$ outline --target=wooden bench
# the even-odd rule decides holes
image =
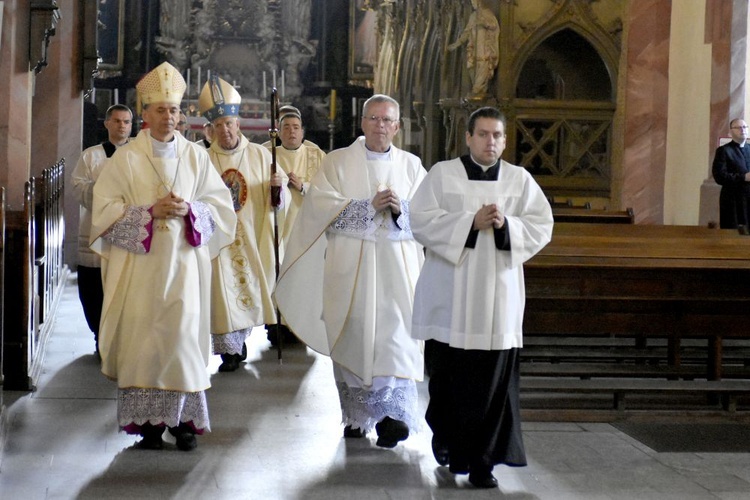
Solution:
[[[521,376],[521,392],[556,393],[606,394],[612,392],[614,399],[614,409],[621,411],[625,410],[625,395],[631,394],[689,395],[704,394],[709,397],[718,395],[721,399],[721,404],[725,411],[736,412],[738,396],[750,395],[750,383],[743,380],[700,381],[644,379],[574,379],[556,377],[552,378],[526,377]]]
[[[24,206],[22,211],[6,211],[5,216],[6,220],[4,289],[3,308],[5,312],[3,320],[3,373],[5,390],[29,390],[33,388],[31,365],[37,342],[34,319],[37,302],[37,282],[35,278],[34,249],[35,220],[33,207],[35,194],[33,181],[26,181],[24,188]]]
[[[553,219],[555,223],[583,223],[606,224],[634,224],[635,220],[634,213],[631,207],[624,210],[583,209],[567,206],[552,206]]]
[[[750,238],[733,231],[694,226],[659,226],[556,223],[551,243],[525,264],[526,304],[524,323],[525,348],[521,350],[522,386],[534,393],[546,389],[558,394],[603,393],[610,391],[619,398],[629,392],[645,394],[664,392],[676,394],[705,393],[724,398],[725,407],[735,408],[737,396],[750,392],[750,330]],[[723,385],[706,382],[728,382]]]
[[[67,272],[64,259],[64,160],[43,170],[41,177],[28,179],[24,186],[24,210],[6,212],[5,267],[3,309],[14,313],[4,315],[3,362],[4,390],[34,390],[36,383],[41,375],[45,344],[51,333],[56,310],[61,298]]]
[[[568,198],[568,199],[564,201],[560,201],[553,197],[547,197],[548,201],[553,209],[558,208],[568,208],[587,209],[585,210],[591,209],[591,202],[584,202],[580,205],[575,205],[572,199]]]

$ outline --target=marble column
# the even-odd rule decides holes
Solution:
[[[619,101],[625,103],[623,156],[622,169],[618,176],[620,183],[618,206],[633,208],[637,223],[663,224],[668,102],[669,87],[668,81],[671,10],[671,0],[633,0],[626,14],[627,33],[626,60],[625,96]]]
[[[747,36],[748,14],[748,0],[706,0],[706,43],[710,43],[712,52],[710,120],[709,139],[709,157],[707,161],[707,177],[701,187],[699,218],[699,224],[705,225],[719,220],[719,187],[712,178],[711,167],[715,151],[720,138],[729,136],[729,120],[738,117],[747,119],[745,106],[746,98],[746,76],[748,55]]]

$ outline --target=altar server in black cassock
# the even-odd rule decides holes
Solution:
[[[496,464],[527,465],[521,431],[519,400],[519,350],[522,346],[522,328],[525,294],[522,264],[543,248],[551,239],[553,220],[550,206],[540,187],[525,169],[500,160],[506,142],[504,117],[497,109],[487,107],[476,110],[469,119],[466,140],[471,154],[434,165],[413,197],[411,226],[414,236],[427,250],[425,263],[416,286],[412,334],[414,338],[427,340],[430,403],[425,417],[433,432],[433,449],[436,460],[456,474],[469,474],[469,481],[476,487],[489,488],[498,486],[492,471]]]
[[[735,119],[730,122],[730,133],[732,137],[732,141],[717,148],[712,166],[712,173],[716,182],[721,185],[720,200],[720,228],[734,229],[741,225],[747,227],[750,223],[750,146],[747,142],[748,134],[748,127],[745,121],[741,119]]]

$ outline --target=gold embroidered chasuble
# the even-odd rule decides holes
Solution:
[[[275,284],[274,225],[274,211],[270,205],[271,153],[260,145],[249,142],[244,136],[240,136],[240,144],[233,150],[223,150],[216,141],[209,150],[212,163],[230,190],[237,215],[237,226],[235,239],[231,245],[222,250],[218,258],[213,262],[211,332],[215,334],[224,334],[265,324],[276,324],[276,315],[272,295]],[[284,254],[282,236],[290,195],[286,185],[288,180],[280,168],[283,175],[282,207],[278,209],[277,218],[281,260]]]
[[[228,191],[212,166],[205,150],[176,134],[174,139],[177,158],[156,158],[153,154],[149,130],[142,130],[136,139],[117,151],[99,177],[94,188],[92,216],[92,248],[101,255],[104,291],[100,338],[103,374],[117,380],[119,388],[151,388],[197,393],[210,387],[207,365],[210,353],[210,290],[211,258],[232,241],[236,219]],[[213,237],[197,246],[190,245],[187,238],[188,218],[151,220],[148,209],[169,190],[186,201],[194,215],[199,208],[211,215],[195,220],[213,227]],[[109,242],[113,228],[119,228],[122,247]],[[157,224],[166,225],[165,230],[157,230]]]

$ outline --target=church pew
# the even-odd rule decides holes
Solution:
[[[737,397],[750,395],[750,385],[744,380],[723,380],[717,381],[695,380],[621,379],[594,379],[538,378],[522,377],[520,386],[522,392],[552,393],[605,394],[613,394],[613,408],[619,411],[625,410],[625,396],[629,394],[645,394],[665,396],[678,396],[704,394],[710,403],[715,396],[720,396],[722,406],[726,411],[733,412],[737,409]]]
[[[61,159],[58,163],[44,169],[40,177],[35,178],[35,189],[37,194],[35,202],[35,215],[38,222],[36,226],[36,263],[39,269],[39,324],[46,325],[49,314],[55,307],[55,303],[58,298],[64,284],[63,276],[65,271],[63,251],[64,245],[64,174],[65,160]]]
[[[584,202],[580,205],[576,205],[573,200],[569,198],[564,201],[560,201],[554,197],[546,197],[552,209],[561,208],[570,208],[585,209],[587,210],[592,208],[590,202]]]
[[[524,325],[526,340],[541,336],[548,338],[626,339],[626,344],[603,346],[607,357],[586,353],[593,348],[583,342],[578,348],[582,356],[563,359],[565,346],[529,342],[529,350],[522,357],[522,369],[532,380],[554,372],[554,366],[545,374],[524,367],[531,361],[539,361],[540,351],[547,350],[551,364],[569,359],[571,363],[601,362],[610,366],[625,362],[633,365],[626,376],[636,379],[647,377],[662,378],[656,382],[675,382],[671,378],[691,378],[699,366],[704,381],[717,381],[726,376],[747,377],[746,360],[750,350],[750,331],[747,327],[747,312],[750,308],[750,239],[733,231],[691,226],[653,226],[561,223],[555,225],[552,242],[524,265],[527,298]],[[654,364],[668,366],[662,374],[654,373]],[[730,338],[735,345],[724,347]],[[557,375],[566,377],[562,368]]]
[[[24,201],[22,210],[5,212],[6,228],[4,251],[5,262],[3,310],[8,313],[3,316],[3,390],[31,390],[34,385],[31,366],[37,343],[35,332],[35,313],[38,282],[35,278],[35,243],[34,239],[35,227],[34,201],[35,197],[34,183],[33,179],[26,182],[24,186]]]
[[[555,223],[567,223],[620,224],[634,224],[635,220],[632,208],[624,210],[619,210],[583,209],[570,206],[556,206],[552,205],[552,210]]]

